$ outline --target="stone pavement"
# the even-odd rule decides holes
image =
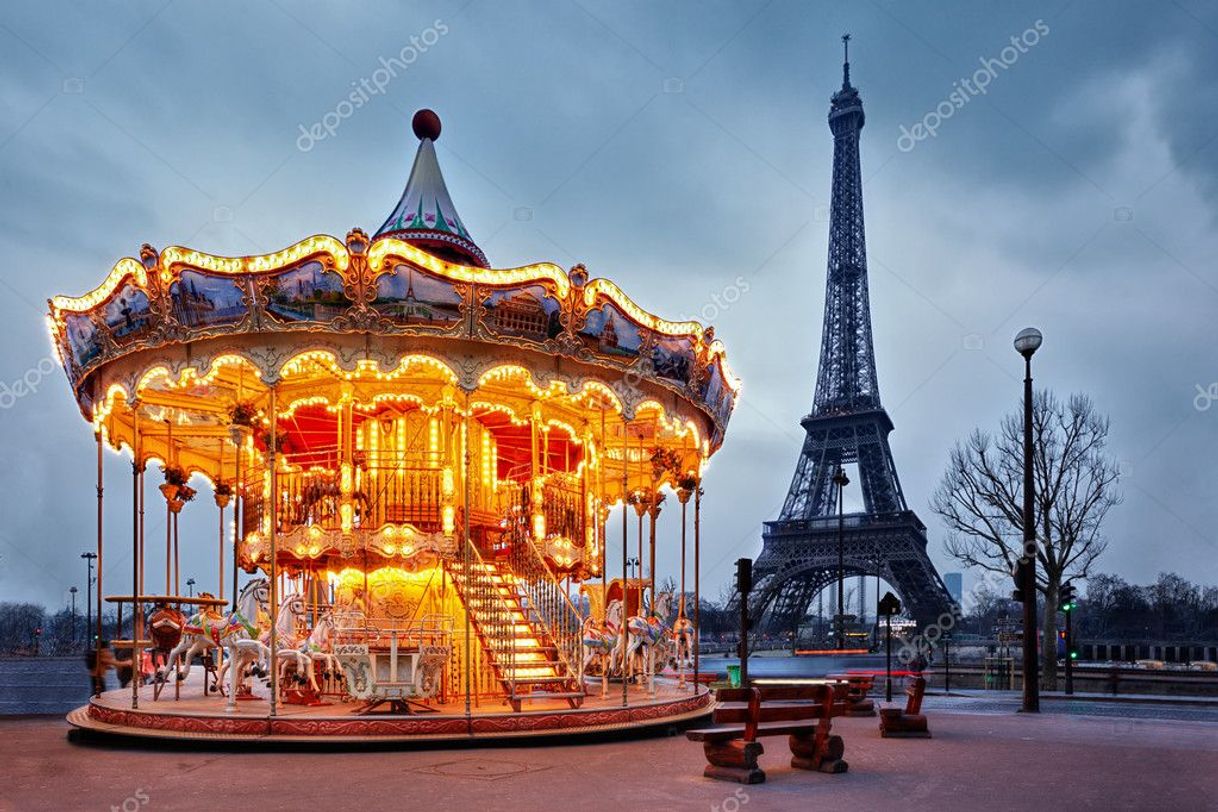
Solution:
[[[845,736],[850,772],[837,776],[791,770],[783,740],[767,738],[761,762],[770,777],[764,785],[744,786],[702,779],[702,748],[680,736],[557,747],[530,746],[401,751],[268,752],[196,750],[145,745],[119,748],[69,744],[66,722],[48,718],[0,720],[0,810],[112,808],[128,812],[179,809],[302,809],[395,808],[457,810],[642,810],[646,809],[765,810],[932,808],[936,810],[1097,809],[1218,809],[1218,727],[1212,723],[1048,714],[1029,716],[930,708],[932,740],[881,740],[874,719],[840,719],[834,729]]]

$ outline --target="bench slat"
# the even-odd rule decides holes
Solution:
[[[759,706],[757,722],[793,721],[819,718],[824,715],[824,706],[818,703],[804,702],[765,702]],[[749,720],[749,706],[747,702],[722,702],[713,710],[713,719],[716,724],[743,723]]]
[[[686,731],[687,738],[692,741],[712,742],[729,740],[743,737],[746,725],[742,724],[737,724],[719,727],[698,729]],[[805,722],[772,722],[758,724],[756,733],[756,737],[769,736],[807,734],[815,732],[817,725]]]
[[[820,699],[824,690],[824,684],[813,684],[811,685],[773,685],[759,686],[755,689],[759,691],[762,703],[776,701],[807,700],[815,701]],[[716,699],[727,702],[747,702],[753,688],[722,688],[716,690]]]

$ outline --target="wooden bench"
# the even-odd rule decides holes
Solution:
[[[848,685],[846,698],[851,708],[846,715],[850,717],[874,717],[876,713],[875,703],[869,696],[874,685],[875,675],[866,673],[828,674],[829,679],[844,681]]]
[[[920,712],[927,682],[922,676],[914,677],[906,690],[907,699],[905,708],[883,708],[880,712],[880,726],[881,736],[887,738],[930,738],[926,716]]]
[[[848,713],[845,683],[812,685],[755,687],[717,690],[716,697],[719,702],[712,714],[716,727],[686,731],[688,740],[703,742],[708,764],[703,772],[705,777],[751,784],[765,782],[765,773],[756,763],[764,748],[757,739],[768,736],[787,736],[792,755],[791,767],[833,773],[845,772],[849,767],[843,759],[844,744],[840,736],[831,735],[831,717]]]

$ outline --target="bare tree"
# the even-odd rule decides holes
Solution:
[[[1037,551],[1037,588],[1044,598],[1042,676],[1045,688],[1056,688],[1056,617],[1060,587],[1067,580],[1086,577],[1095,561],[1108,545],[1101,528],[1108,511],[1121,500],[1116,488],[1119,474],[1116,462],[1106,453],[1109,419],[1097,413],[1091,400],[1083,394],[1072,395],[1065,403],[1048,391],[1039,391],[1033,397],[1033,457]],[[996,436],[978,429],[952,450],[949,463],[930,505],[948,526],[947,551],[964,564],[1013,575],[1024,550],[1022,504],[1023,468],[1023,409],[1004,418]]]

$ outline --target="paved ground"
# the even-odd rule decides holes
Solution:
[[[388,808],[503,810],[625,810],[648,809],[766,810],[931,808],[938,810],[1077,809],[1218,809],[1218,727],[1209,722],[1110,718],[1049,713],[1022,717],[997,707],[969,709],[965,700],[929,701],[934,740],[880,740],[874,719],[839,719],[834,726],[846,739],[849,774],[835,776],[795,771],[785,765],[785,741],[769,738],[762,760],[770,781],[748,787],[702,779],[701,747],[678,736],[553,748],[522,747],[393,752],[221,752],[141,747],[116,749],[68,744],[66,723],[47,718],[0,720],[0,810],[106,808],[127,810],[211,809]]]

